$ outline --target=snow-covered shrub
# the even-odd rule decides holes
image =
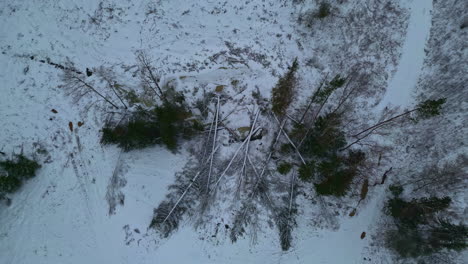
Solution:
[[[20,188],[22,184],[21,180],[17,178],[9,176],[5,174],[0,174],[0,193],[10,193],[14,192]]]
[[[388,187],[390,188],[389,189],[393,196],[397,197],[400,196],[403,191],[403,187],[400,185],[392,185]]]
[[[289,172],[292,168],[292,164],[284,162],[285,163],[281,163],[277,168],[277,169],[279,173],[284,175],[289,173]]]
[[[8,160],[0,162],[0,166],[5,170],[9,177],[14,177],[21,180],[26,180],[31,178],[35,176],[36,171],[41,167],[36,161],[29,159],[23,155],[18,155],[14,160]]]
[[[315,175],[315,169],[316,171],[315,164],[316,164],[315,161],[308,161],[307,163],[300,166],[298,171],[299,173],[299,178],[304,181],[312,181]]]
[[[331,6],[328,2],[324,1],[322,1],[319,6],[315,16],[320,19],[322,19],[330,15],[331,13]]]
[[[328,17],[332,14],[332,6],[329,2],[325,1],[321,1],[317,7],[309,10],[299,18],[299,22],[304,23],[306,26],[311,27],[318,20],[322,20]]]
[[[19,155],[14,159],[0,162],[0,193],[10,193],[14,192],[19,189],[24,181],[29,179],[35,176],[37,170],[41,167],[36,161],[28,159],[23,155]]]

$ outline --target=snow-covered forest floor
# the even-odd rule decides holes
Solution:
[[[386,223],[382,211],[389,183],[407,181],[430,164],[442,165],[467,151],[466,59],[467,30],[460,30],[462,11],[468,7],[460,1],[407,0],[331,0],[332,15],[319,19],[313,17],[320,1],[310,0],[191,1],[69,0],[3,0],[0,5],[0,147],[2,157],[23,153],[43,164],[37,176],[29,181],[17,192],[10,195],[11,205],[0,203],[0,263],[331,263],[395,263],[394,255],[380,244],[380,228]],[[385,172],[392,168],[387,183],[372,186],[365,200],[359,202],[361,179],[344,198],[315,197],[311,186],[297,180],[297,169],[286,175],[277,174],[274,163],[267,163],[267,182],[274,200],[268,207],[256,202],[252,217],[235,244],[231,242],[236,219],[252,192],[252,179],[261,171],[280,126],[268,112],[272,89],[296,59],[299,64],[296,94],[289,110],[289,124],[299,119],[310,98],[323,81],[338,75],[351,78],[349,89],[358,94],[349,101],[347,134],[352,134],[391,114],[414,106],[420,99],[448,97],[447,115],[410,127],[398,126],[364,142],[370,146],[379,142],[385,145],[369,158],[375,166],[367,170],[370,183],[379,182]],[[150,58],[162,86],[184,92],[186,102],[193,105],[206,100],[199,114],[209,128],[217,113],[222,125],[213,141],[210,135],[183,141],[175,152],[162,145],[126,152],[113,145],[100,144],[101,130],[105,124],[124,120],[133,108],[125,109],[108,85],[142,93],[138,57],[141,53]],[[210,170],[217,182],[207,187],[210,198],[205,201],[190,191],[180,203],[186,210],[179,227],[166,238],[150,226],[156,208],[163,203],[174,204],[193,176],[185,170],[211,154],[201,155],[206,149],[216,150]],[[282,252],[275,209],[285,207],[297,209],[290,248]],[[83,77],[121,109],[116,109],[93,93],[81,94],[71,89],[62,71],[73,68],[82,73]],[[453,213],[466,216],[466,189],[453,191],[456,206]],[[466,253],[449,259],[462,264]],[[338,103],[345,91],[329,100]],[[144,104],[150,105],[158,99],[153,95]],[[260,128],[256,139],[249,140],[256,128]],[[237,158],[231,159],[240,147],[244,147]],[[324,108],[329,112],[336,106],[332,104]],[[94,74],[84,76],[88,68]]]

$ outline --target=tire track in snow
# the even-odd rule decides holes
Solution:
[[[105,225],[104,213],[104,199],[95,183],[95,178],[91,179],[90,175],[103,175],[101,168],[98,164],[92,164],[91,161],[93,157],[92,152],[88,153],[83,151],[83,146],[80,141],[78,133],[81,129],[77,128],[73,132],[75,135],[75,140],[73,150],[71,154],[73,168],[79,184],[80,191],[85,201],[84,201],[87,211],[87,224],[92,236],[91,241],[98,249],[98,251],[102,251],[101,245],[106,242],[108,238],[105,232],[102,232],[101,227]],[[107,263],[105,260],[105,256],[99,255],[100,262]],[[95,153],[95,154],[104,157],[103,153]],[[88,144],[83,145],[88,147]],[[104,162],[102,159],[100,162]]]

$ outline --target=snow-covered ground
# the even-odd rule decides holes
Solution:
[[[196,3],[188,1],[103,1],[101,7],[98,1],[22,1],[4,0],[0,5],[0,105],[0,152],[15,153],[23,151],[43,163],[38,175],[12,196],[12,206],[0,208],[0,263],[11,264],[48,263],[364,263],[384,263],[386,257],[369,253],[373,226],[381,211],[384,186],[374,188],[372,200],[362,205],[354,217],[339,217],[335,230],[317,228],[312,225],[308,215],[300,215],[294,234],[294,245],[289,252],[281,252],[275,229],[260,229],[256,242],[247,237],[232,245],[223,223],[219,222],[221,230],[215,236],[204,229],[195,230],[190,224],[184,225],[168,239],[161,239],[147,229],[153,214],[153,210],[166,194],[168,186],[173,183],[175,173],[181,170],[190,155],[184,151],[174,154],[160,146],[122,154],[116,147],[100,146],[99,131],[102,127],[104,106],[99,108],[74,102],[60,87],[59,70],[40,60],[63,64],[69,59],[82,70],[103,65],[123,68],[134,63],[136,50],[149,50],[164,78],[175,78],[189,89],[195,82],[201,87],[213,88],[218,85],[229,85],[234,79],[254,90],[255,84],[267,98],[277,76],[297,56],[308,56],[306,39],[287,36],[295,32],[295,15],[301,8],[276,1],[237,1]],[[409,24],[395,76],[391,77],[383,102],[405,107],[412,104],[411,95],[419,77],[425,54],[424,50],[431,24],[432,0],[402,0],[403,7],[410,10]],[[125,195],[124,205],[118,205],[115,214],[110,215],[106,194],[117,163],[126,182],[120,191]],[[313,67],[302,72],[310,71],[305,81],[318,79],[320,71]],[[247,119],[239,112],[238,128],[249,124]],[[40,146],[49,152],[40,155],[36,151]],[[68,122],[73,122],[76,129],[69,131]],[[85,123],[80,128],[76,125],[79,120]],[[367,238],[360,238],[362,232],[367,232]]]

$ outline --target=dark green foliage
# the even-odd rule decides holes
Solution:
[[[285,114],[287,109],[292,101],[295,91],[296,83],[296,79],[295,74],[298,68],[298,62],[296,58],[286,74],[280,78],[276,86],[272,90],[272,110],[276,115],[281,116]]]
[[[431,247],[438,250],[439,249],[445,248],[454,250],[459,251],[463,250],[467,248],[468,229],[464,224],[456,225],[452,224],[446,221],[441,221],[440,225],[436,227],[432,228],[430,232],[429,243]]]
[[[281,163],[277,168],[278,172],[281,174],[286,175],[292,168],[292,164],[288,163]]]
[[[24,181],[29,179],[35,176],[37,170],[41,167],[38,163],[33,160],[31,160],[22,155],[18,155],[15,160],[8,160],[0,162],[0,193],[10,193],[14,192],[19,189]]]
[[[334,113],[329,113],[324,116],[320,116],[316,121],[314,126],[302,145],[300,151],[305,155],[312,157],[325,157],[337,152],[340,149],[346,146],[346,141],[344,133],[340,130],[341,120],[341,115]]]
[[[356,175],[356,171],[348,169],[343,169],[345,170],[340,170],[328,175],[328,177],[322,182],[318,184],[315,184],[315,188],[318,194],[323,195],[328,195],[341,196],[345,195],[349,188],[352,181]]]
[[[299,141],[306,135],[307,131],[307,127],[303,124],[294,123],[291,131],[289,134],[290,137]]]
[[[403,187],[400,185],[392,185],[388,187],[390,188],[389,189],[393,196],[397,197],[400,196],[403,191]]]
[[[390,215],[396,219],[398,223],[406,226],[414,228],[420,224],[426,223],[428,216],[436,212],[446,209],[450,204],[452,200],[448,197],[441,198],[433,197],[428,198],[416,199],[409,202],[405,201],[400,198],[394,198],[390,199],[387,203],[387,209]]]
[[[321,2],[317,11],[316,16],[318,18],[322,19],[330,15],[331,13],[331,6],[328,2],[322,1],[324,2]]]
[[[191,128],[193,131],[197,131],[199,132],[204,131],[205,128],[203,123],[200,121],[196,119],[194,119],[193,121],[192,119],[192,124]]]
[[[348,155],[346,159],[344,159],[344,163],[346,164],[348,168],[356,169],[358,166],[362,164],[366,157],[364,152],[358,150],[356,151],[351,150],[351,151],[348,152]]]
[[[24,180],[29,179],[35,176],[35,171],[41,167],[38,163],[34,161],[29,159],[22,155],[18,155],[15,160],[9,160],[0,162],[0,166],[8,173],[8,176],[16,178],[20,180]]]
[[[170,83],[166,83],[163,87],[160,98],[164,101],[159,105],[150,110],[144,110],[140,105],[140,109],[132,115],[129,122],[117,125],[116,127],[107,126],[103,128],[103,134],[101,140],[102,144],[117,144],[126,151],[143,148],[156,144],[164,144],[169,150],[176,150],[178,141],[180,137],[190,138],[205,128],[197,119],[187,120],[191,115],[185,102],[185,98],[184,94],[175,90],[174,86]],[[128,100],[136,103],[143,102],[146,107],[150,107],[154,103],[138,98],[134,91],[129,91],[126,96]],[[203,106],[200,110],[204,111]]]
[[[183,122],[188,114],[183,108],[173,104],[169,104],[165,103],[162,107],[156,107],[154,111],[156,115],[158,122],[160,132],[161,140],[170,150],[175,150],[177,146],[177,136],[179,132],[183,132]]]
[[[196,132],[204,129],[203,124],[196,120],[189,122],[185,120],[191,115],[186,109],[183,104],[179,104],[184,100],[181,96],[176,96],[177,104],[173,104],[165,103],[161,106],[156,107],[150,111],[141,111],[134,114],[131,121],[125,124],[121,124],[114,128],[108,127],[103,128],[103,132],[101,140],[102,144],[117,144],[126,151],[144,148],[156,144],[161,143],[171,150],[177,149],[178,138],[182,136],[188,139],[197,133]]]
[[[388,231],[385,238],[388,246],[401,256],[406,258],[407,257],[415,257],[428,255],[434,252],[430,249],[432,248],[427,247],[426,240],[423,234],[420,230],[408,228],[398,228],[400,229]]]
[[[160,135],[160,129],[155,121],[147,121],[143,119],[138,118],[126,124],[118,126],[114,128],[106,127],[103,130],[101,141],[104,144],[117,144],[126,151],[147,147],[154,144],[158,142]]]
[[[20,188],[22,184],[21,180],[17,178],[8,176],[6,175],[0,175],[0,193],[10,193],[14,192]]]
[[[449,207],[451,203],[451,198],[449,197],[438,198],[436,197],[432,197],[428,198],[423,198],[418,200],[419,207],[420,206],[421,206],[425,213],[432,213],[440,211],[445,209]]]
[[[325,178],[321,183],[315,185],[317,193],[321,195],[327,195],[342,196],[346,194],[349,189],[352,182],[358,172],[359,165],[365,160],[365,153],[358,151],[350,151],[347,157],[340,157],[336,155],[331,156],[329,159],[323,161],[318,165],[317,170],[320,175]]]
[[[303,180],[311,180],[315,174],[323,179],[320,183],[314,185],[318,194],[325,195],[343,196],[347,193],[353,180],[357,174],[359,167],[365,159],[364,153],[359,151],[350,151],[347,156],[344,156],[338,151],[346,145],[345,135],[341,129],[341,115],[336,113],[330,113],[323,116],[319,117],[308,135],[305,139],[300,149],[301,153],[309,160],[318,160],[319,162],[307,164],[300,167],[299,172],[299,177]],[[334,79],[335,85],[342,85],[343,82],[339,77]]]
[[[292,150],[293,152],[293,147],[289,144],[282,144],[279,150],[280,153],[283,154],[287,154],[291,152]]]
[[[342,75],[338,74],[331,80],[333,81],[330,81],[329,86],[330,86],[336,89],[336,88],[340,88],[341,87],[345,84],[346,80],[347,79],[340,76]]]
[[[338,74],[323,88],[318,90],[313,96],[313,101],[314,103],[318,103],[320,104],[325,102],[332,93],[345,84],[346,80],[347,79],[343,78]]]
[[[394,197],[388,201],[386,207],[387,213],[393,217],[398,229],[387,232],[386,239],[387,246],[394,250],[402,257],[416,257],[430,255],[443,249],[464,250],[467,246],[466,239],[468,235],[468,229],[463,225],[454,225],[445,220],[439,221],[434,214],[448,208],[451,202],[449,197],[438,198],[436,197],[414,199],[408,202],[398,197]],[[400,187],[395,186],[394,189],[397,195],[399,195]]]
[[[317,171],[323,176],[326,178],[332,176],[332,175],[337,173],[343,166],[343,161],[340,157],[336,155],[333,155],[319,163],[317,167]]]
[[[310,161],[306,163],[308,164],[304,164],[300,166],[298,171],[299,173],[299,178],[304,181],[311,181],[314,177],[316,169],[315,167],[315,163],[314,161]]]
[[[396,230],[387,231],[386,238],[387,245],[402,257],[408,258],[409,257],[413,258],[430,255],[444,249],[449,249],[459,251],[463,250],[467,248],[467,242],[468,230],[465,225],[455,225],[445,221],[441,221],[441,223],[434,227],[428,229],[420,228],[413,228],[405,226],[401,226]]]
[[[418,207],[411,203],[399,198],[393,198],[388,201],[386,206],[389,214],[396,219],[400,220],[400,223],[414,227],[422,221],[422,212],[418,210]]]
[[[446,98],[440,98],[442,99],[434,100],[427,100],[419,104],[418,105],[417,110],[419,117],[424,119],[440,115],[440,112],[443,105],[446,101]]]

